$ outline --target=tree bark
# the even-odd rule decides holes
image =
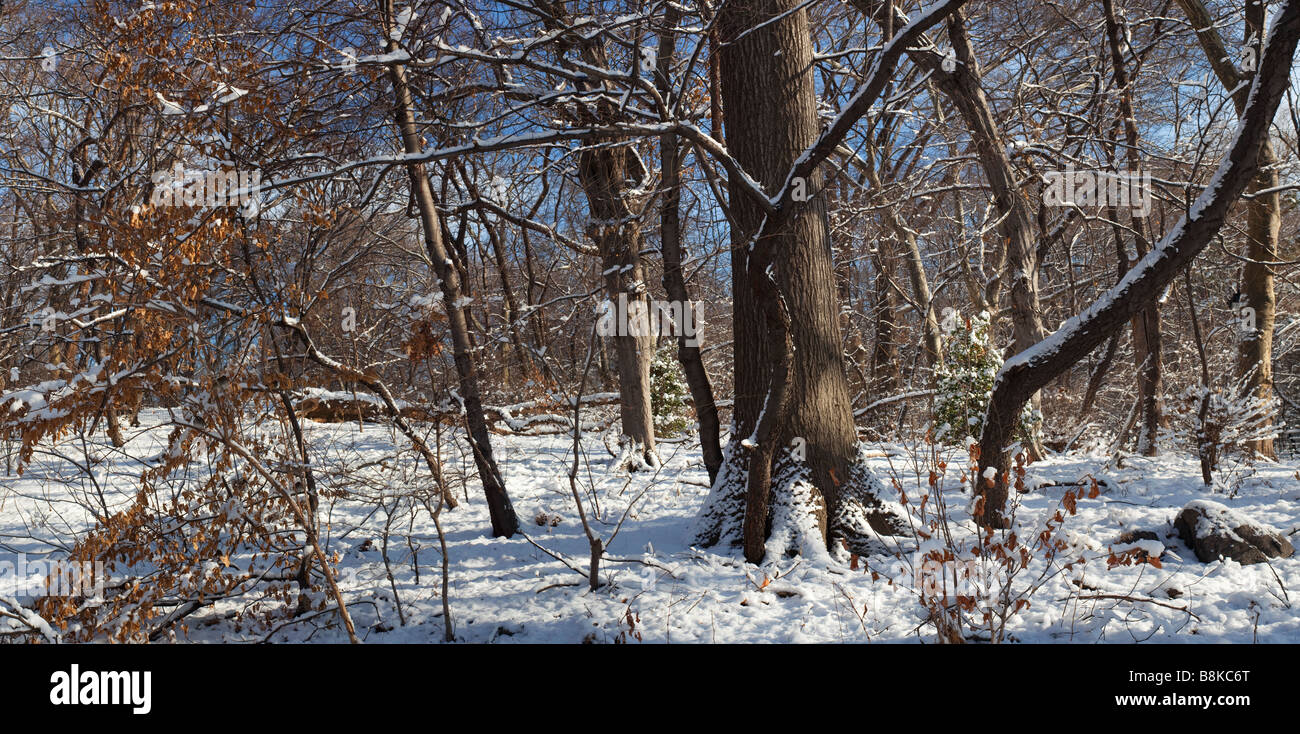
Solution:
[[[1244,298],[1245,307],[1253,309],[1254,329],[1249,331],[1241,330],[1238,358],[1238,374],[1246,393],[1265,401],[1273,399],[1272,358],[1276,303],[1274,285],[1273,264],[1276,260],[1281,223],[1281,204],[1278,190],[1279,180],[1274,153],[1270,144],[1266,143],[1262,152],[1261,169],[1249,189],[1253,197],[1247,205],[1247,261],[1243,266],[1240,290]],[[1255,38],[1255,58],[1259,58],[1263,36],[1265,7],[1263,2],[1253,2],[1246,5],[1247,36]],[[1267,458],[1276,459],[1273,438],[1264,438],[1247,442],[1248,448]]]
[[[642,236],[639,223],[623,192],[624,183],[639,164],[630,146],[601,146],[583,151],[579,156],[579,178],[586,193],[592,221],[588,230],[601,254],[606,291],[615,308],[628,314],[618,334],[608,337],[614,344],[620,396],[620,414],[623,437],[629,449],[640,453],[631,468],[641,461],[653,466],[657,462],[650,388],[650,369],[657,340],[651,327],[652,317],[644,269],[639,253],[642,248]]]
[[[1277,247],[1281,224],[1279,178],[1275,168],[1259,174],[1251,184],[1250,193],[1256,197],[1247,204],[1247,260],[1242,269],[1241,291],[1245,306],[1254,310],[1254,330],[1240,330],[1241,338],[1238,349],[1237,371],[1245,393],[1261,400],[1272,400],[1273,394],[1272,361],[1276,306],[1272,263],[1277,261]],[[1267,458],[1277,459],[1272,437],[1245,442],[1248,448]]]
[[[406,164],[413,196],[418,208],[426,252],[439,279],[453,344],[453,355],[465,410],[467,437],[485,493],[494,537],[512,537],[518,530],[518,521],[503,480],[493,456],[489,432],[483,412],[476,368],[471,357],[472,348],[462,295],[460,275],[443,241],[440,219],[423,162],[413,161]],[[406,155],[416,157],[422,152],[422,143],[413,112],[413,103],[404,63],[390,63],[388,73],[395,97],[394,114]],[[382,15],[386,29],[391,29],[393,22],[393,0],[382,0]],[[397,42],[388,38],[386,51],[393,54],[399,48]]]
[[[638,213],[635,209],[626,182],[634,180],[644,183],[648,176],[633,146],[610,139],[595,139],[578,155],[578,177],[587,199],[590,218],[588,233],[600,253],[607,296],[619,313],[617,334],[607,337],[613,342],[620,396],[620,413],[625,469],[657,465],[649,373],[658,341],[651,327],[650,298],[640,255],[643,239]],[[575,49],[585,63],[602,69],[609,66],[606,51],[600,40],[573,33],[563,1],[545,3],[551,28],[562,33],[561,56],[569,48]],[[618,111],[605,100],[589,105],[576,105],[577,123],[584,125],[608,124],[616,120]],[[593,92],[598,83],[590,82]]]
[[[1153,292],[1148,299],[1146,306],[1132,320],[1135,367],[1137,367],[1141,424],[1139,431],[1138,451],[1145,456],[1154,456],[1158,453],[1157,438],[1163,415],[1163,407],[1161,398],[1163,361],[1162,340],[1158,294]],[[1112,0],[1103,0],[1114,81],[1120,92],[1119,111],[1122,122],[1129,165],[1134,173],[1140,168],[1139,144],[1140,140],[1132,102],[1131,80],[1123,56],[1119,27]],[[1134,213],[1131,218],[1138,258],[1145,257],[1150,247],[1145,218]],[[1121,229],[1116,225],[1115,230],[1125,267],[1127,263],[1126,249],[1122,242]]]
[[[735,438],[742,439],[755,433],[775,375],[783,362],[789,361],[788,414],[783,424],[773,427],[770,441],[759,440],[759,445],[786,446],[796,437],[804,439],[813,481],[825,501],[817,516],[823,538],[827,533],[827,508],[833,508],[857,441],[843,361],[834,274],[819,175],[807,181],[808,202],[791,213],[779,228],[766,232],[767,242],[753,244],[774,254],[779,292],[799,328],[787,336],[793,354],[784,354],[782,335],[772,333],[771,319],[760,318],[771,304],[762,302],[750,281],[762,278],[763,272],[751,272],[753,254],[750,240],[762,227],[766,214],[733,177],[729,184],[732,215],[733,328],[735,361]],[[796,0],[744,0],[724,5],[719,18],[721,83],[728,146],[732,155],[758,183],[768,190],[781,188],[797,156],[817,141],[819,132],[812,69],[813,50],[807,16]],[[755,491],[752,475],[746,513],[746,557],[754,557],[753,532],[767,521],[766,493]],[[771,452],[757,452],[748,460],[748,472],[768,475]]]
[[[663,285],[668,298],[679,303],[684,312],[691,304],[682,269],[682,236],[680,216],[681,174],[681,149],[675,134],[666,134],[660,137],[662,188],[660,237],[663,262]],[[703,458],[711,484],[716,481],[723,459],[720,441],[720,422],[711,383],[702,359],[698,331],[692,339],[682,332],[677,335],[677,355],[690,391],[697,420]],[[671,96],[671,74],[676,35],[671,31],[680,21],[680,13],[673,5],[667,5],[664,22],[667,29],[661,36],[657,55],[656,84],[664,104],[670,107],[676,102]]]
[[[824,545],[829,543],[829,520],[868,524],[879,533],[898,533],[902,524],[876,498],[881,487],[855,463],[857,442],[845,373],[828,223],[818,170],[883,93],[905,48],[964,1],[940,0],[885,44],[858,90],[825,131],[820,130],[813,74],[813,50],[806,9],[795,0],[743,0],[722,6],[719,17],[721,84],[728,144],[734,314],[735,401],[733,442],[723,471],[705,507],[699,542],[711,543],[732,535],[737,508],[742,511],[746,558],[754,562],[765,554],[759,540],[770,531],[772,459],[779,459],[789,509],[802,515],[797,532],[803,534],[815,527]],[[734,492],[742,475],[749,488],[739,500]],[[854,509],[851,519],[836,513]],[[777,452],[787,444],[798,451]],[[850,498],[859,506],[840,503]]]

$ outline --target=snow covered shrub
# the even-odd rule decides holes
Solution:
[[[651,365],[651,400],[655,431],[657,435],[671,436],[679,434],[690,426],[688,402],[689,394],[679,362],[676,356],[676,340],[664,340],[657,350]]]
[[[54,642],[60,641],[58,635],[50,624],[33,610],[20,603],[17,599],[0,594],[0,642],[12,639],[24,642],[33,642],[38,640]]]
[[[1174,403],[1170,430],[1166,437],[1174,443],[1195,453],[1202,444],[1214,464],[1226,453],[1249,457],[1248,443],[1276,437],[1283,426],[1280,419],[1278,402],[1275,398],[1264,399],[1255,394],[1245,383],[1244,377],[1224,386],[1191,385],[1177,395]]]
[[[289,503],[290,480],[280,479],[258,456],[284,460],[267,443],[251,439],[246,457],[224,445],[209,445],[178,429],[170,437],[161,463],[144,471],[140,490],[133,500],[104,518],[72,547],[72,562],[103,561],[113,579],[102,599],[51,596],[40,599],[35,609],[72,641],[146,642],[170,631],[173,625],[184,631],[184,617],[219,600],[248,595],[258,599],[237,622],[241,628],[261,629],[272,624],[272,610],[292,609],[304,590],[295,582],[302,554],[283,550],[302,546],[302,532]],[[213,467],[204,479],[196,479],[195,462]],[[310,599],[313,611],[326,607],[324,596]],[[299,511],[306,497],[296,497]]]
[[[935,368],[934,422],[938,439],[957,446],[967,437],[979,437],[995,379],[1003,361],[990,336],[990,315],[984,311],[972,318],[963,316],[952,308],[945,308],[942,327],[944,333],[943,362]],[[1018,432],[1022,438],[1029,439],[1038,429],[1041,420],[1027,403],[1021,415]]]

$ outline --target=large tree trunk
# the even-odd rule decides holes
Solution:
[[[788,446],[796,436],[804,441],[813,483],[826,503],[817,513],[821,534],[826,537],[826,508],[835,504],[838,482],[844,480],[857,441],[843,361],[834,274],[823,199],[816,196],[821,180],[808,181],[809,203],[791,216],[780,230],[770,234],[780,289],[790,310],[790,321],[800,327],[791,334],[794,349],[790,372],[788,421],[776,432],[775,445]],[[796,157],[818,139],[819,127],[811,66],[813,49],[805,11],[793,0],[748,0],[727,4],[721,11],[721,86],[729,151],[751,176],[769,190],[781,186]],[[767,304],[758,302],[749,281],[750,239],[763,224],[764,212],[732,181],[729,194],[735,223],[732,234],[735,373],[735,436],[743,438],[754,432],[768,390],[777,347],[760,316]],[[739,37],[742,32],[785,13],[790,14]]]
[[[418,208],[426,252],[439,279],[453,344],[453,354],[466,416],[467,437],[485,493],[494,536],[511,537],[518,531],[518,521],[503,480],[493,456],[489,432],[483,412],[476,369],[471,356],[472,348],[462,294],[460,275],[445,245],[431,186],[422,162],[411,162],[407,164],[412,193]],[[406,155],[417,158],[422,151],[420,132],[415,121],[412,98],[403,63],[392,63],[388,70],[395,97],[394,114]],[[385,27],[391,28],[393,21],[392,0],[382,0]],[[397,42],[389,39],[386,51],[394,54],[398,49]]]
[[[872,66],[872,73],[830,126],[820,132],[813,76],[813,48],[805,8],[795,0],[743,0],[723,5],[719,17],[721,84],[729,152],[748,176],[731,175],[728,180],[732,219],[735,379],[734,439],[705,507],[697,539],[704,544],[735,539],[738,530],[743,534],[746,558],[752,562],[795,545],[799,551],[824,557],[833,533],[851,545],[870,531],[898,534],[906,526],[879,501],[884,488],[860,462],[845,373],[828,224],[818,168],[879,98],[904,50],[963,1],[940,0],[888,42]],[[766,190],[780,192],[769,200]]]
[[[1222,226],[1228,212],[1259,170],[1259,153],[1289,78],[1297,41],[1300,36],[1300,0],[1288,0],[1278,14],[1236,135],[1214,177],[1184,218],[1117,284],[1085,311],[1038,345],[1009,359],[998,373],[981,435],[979,476],[975,478],[983,503],[981,522],[991,526],[1005,526],[1010,460],[1004,450],[1023,404],[1032,394],[1079,361],[1146,306],[1148,294],[1161,290],[1201,252]]]
[[[765,210],[734,176],[729,182],[731,208],[735,390],[733,442],[728,451],[729,465],[720,476],[710,503],[733,507],[743,504],[746,558],[755,562],[764,556],[762,541],[773,523],[772,502],[791,500],[768,490],[768,480],[795,471],[803,478],[800,510],[816,529],[823,551],[828,541],[829,518],[835,515],[856,454],[857,440],[842,355],[835,280],[825,208],[819,193],[821,178],[815,174],[805,182],[810,199],[764,231],[763,240],[752,241],[764,226]],[[780,190],[798,156],[818,140],[819,133],[812,65],[813,48],[806,13],[796,0],[743,0],[724,5],[719,18],[721,85],[729,152],[751,177],[767,190]],[[715,526],[702,532],[706,542],[728,534],[715,525],[728,519],[714,517]],[[770,292],[763,288],[769,263],[777,275]],[[736,501],[739,487],[748,484],[742,503]]]

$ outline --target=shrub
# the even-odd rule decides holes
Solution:
[[[945,309],[942,327],[944,332],[943,362],[935,368],[934,421],[937,439],[949,444],[960,444],[965,437],[979,437],[987,407],[991,397],[995,378],[1003,360],[990,337],[990,315],[984,311],[972,318],[963,316],[951,308]],[[1018,429],[1021,438],[1028,439],[1034,435],[1041,420],[1027,403],[1022,413]]]
[[[651,366],[651,401],[656,434],[668,436],[679,434],[690,426],[688,402],[689,394],[680,365],[676,357],[676,340],[665,340],[657,350]]]

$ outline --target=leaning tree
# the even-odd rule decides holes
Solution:
[[[1289,83],[1292,63],[1300,33],[1300,0],[1288,0],[1278,12],[1262,53],[1234,138],[1212,179],[1176,225],[1112,287],[1080,314],[1066,321],[1056,332],[1006,361],[997,375],[979,442],[979,476],[975,478],[981,505],[976,510],[983,523],[992,527],[1007,526],[1006,505],[1012,479],[1007,445],[1023,405],[1036,392],[1084,358],[1148,305],[1150,294],[1162,291],[1212,240],[1223,225],[1229,210],[1260,171],[1260,152],[1267,141],[1274,114]]]

